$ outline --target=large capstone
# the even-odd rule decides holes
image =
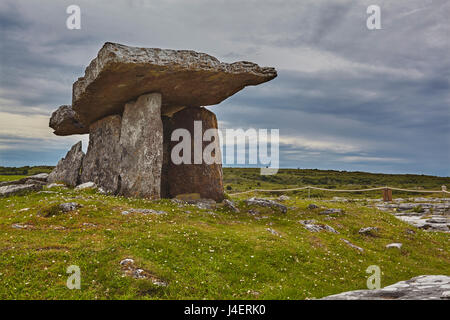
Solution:
[[[57,110],[52,113],[49,123],[49,126],[54,129],[54,134],[56,135],[63,136],[75,134],[82,134],[89,133],[89,126],[85,126],[79,121],[75,112],[72,107],[67,105],[62,105]]]
[[[198,193],[203,198],[212,199],[216,201],[222,201],[224,197],[220,148],[220,144],[218,136],[210,137],[209,141],[203,140],[204,133],[209,129],[215,129],[209,132],[217,132],[218,127],[216,117],[214,113],[204,108],[187,108],[174,114],[171,121],[172,136],[175,129],[186,129],[189,134],[189,141],[184,141],[184,138],[179,141],[171,141],[170,147],[171,158],[168,173],[168,183],[170,196],[174,197],[181,194],[187,194]],[[204,153],[211,158],[208,162],[214,158],[218,161],[208,164],[205,160]],[[182,163],[178,164],[179,160],[174,159],[174,157],[186,159]],[[181,150],[180,147],[184,145],[191,148]]]
[[[118,192],[120,151],[121,117],[118,115],[112,115],[95,122],[90,125],[89,145],[88,150],[84,158],[83,162],[81,178],[81,183],[93,182],[107,192],[114,193]]]
[[[73,84],[72,107],[83,124],[87,126],[93,122],[111,114],[121,114],[126,103],[144,94],[152,92],[158,92],[162,94],[162,115],[171,114],[183,107],[197,107],[217,104],[247,86],[261,84],[276,77],[277,73],[274,68],[260,67],[256,64],[244,61],[229,64],[221,62],[217,59],[207,54],[188,50],[173,50],[154,48],[136,48],[109,42],[104,44],[98,55],[85,70],[85,75]]]
[[[82,150],[82,142],[80,141],[72,147],[66,155],[66,157],[60,160],[55,168],[48,177],[48,183],[62,182],[69,186],[75,187],[79,183],[80,177],[80,171],[85,153]]]
[[[161,186],[161,174],[163,159],[163,126],[161,116],[161,95],[157,93],[140,96],[135,102],[129,102],[125,106],[122,118],[122,123],[120,139],[120,144],[121,148],[120,153],[119,169],[120,177],[120,195],[150,198],[160,198]]]

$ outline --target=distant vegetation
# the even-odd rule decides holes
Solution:
[[[17,167],[1,167],[0,165],[0,175],[14,175],[18,176],[20,175],[24,176],[28,175],[32,175],[40,173],[49,173],[53,170],[54,166],[37,166],[29,167],[31,166]]]

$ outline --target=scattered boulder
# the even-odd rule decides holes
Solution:
[[[309,204],[307,208],[311,210],[313,210],[318,208],[320,207],[315,204]]]
[[[4,197],[24,194],[33,191],[38,191],[42,189],[42,185],[30,184],[21,184],[17,185],[13,185],[1,186],[0,189],[0,197]]]
[[[92,182],[106,191],[112,193],[117,193],[119,186],[119,176],[120,148],[119,141],[121,134],[121,116],[117,115],[111,115],[95,122],[90,125],[89,144],[87,152],[83,160],[81,179],[81,183]]]
[[[121,261],[120,260],[120,264],[125,275],[128,276],[132,277],[136,279],[146,279],[150,280],[154,285],[166,287],[168,283],[151,274],[149,271],[139,268],[135,266],[135,261],[132,259],[128,258]]]
[[[67,203],[62,203],[59,205],[62,212],[67,212],[73,211],[83,206],[75,202],[69,202]]]
[[[122,211],[122,215],[127,215],[131,213],[137,213],[146,215],[153,214],[159,215],[163,214],[167,214],[168,213],[164,211],[160,211],[152,209],[127,209],[129,210]]]
[[[441,275],[422,275],[406,281],[401,281],[381,289],[373,290],[356,290],[333,295],[321,298],[325,300],[436,300],[449,299],[450,278],[449,276]]]
[[[324,215],[337,214],[341,214],[343,213],[342,209],[340,209],[330,208],[320,212],[319,214]]]
[[[278,200],[281,201],[285,201],[290,200],[290,197],[286,195],[282,195],[278,197]]]
[[[364,235],[371,236],[375,236],[376,232],[378,232],[378,228],[376,227],[364,227],[366,228],[361,228],[358,232],[359,234]]]
[[[78,209],[82,207],[83,206],[79,204],[74,202],[70,202],[66,203],[54,204],[41,208],[38,212],[39,215],[45,217],[50,217],[77,210]]]
[[[238,207],[237,207],[233,201],[226,199],[224,199],[223,204],[224,202],[224,207],[225,207],[232,211],[236,213],[239,213],[240,211]]]
[[[50,183],[62,182],[69,186],[74,187],[77,185],[80,180],[80,171],[82,166],[82,162],[85,154],[82,150],[82,142],[80,141],[71,148],[66,157],[60,160],[54,170],[50,174],[47,181]]]
[[[402,243],[391,243],[387,245],[386,246],[387,249],[393,248],[400,249],[402,248]]]
[[[353,244],[349,241],[345,239],[340,239],[344,242],[351,247],[361,252],[364,252],[364,249]]]
[[[299,222],[309,231],[314,232],[327,231],[333,233],[338,234],[340,233],[333,228],[332,227],[325,224],[318,224],[316,220],[312,219],[313,220],[300,220]]]
[[[283,214],[287,213],[287,207],[283,205],[272,200],[267,199],[255,198],[254,197],[245,201],[247,205],[253,205],[265,207],[269,207],[273,209],[280,210]]]

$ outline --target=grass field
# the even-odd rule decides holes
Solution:
[[[423,274],[450,274],[450,247],[449,234],[424,232],[399,221],[392,215],[352,203],[334,204],[317,199],[304,199],[302,194],[288,194],[292,197],[284,203],[290,208],[286,215],[268,208],[249,207],[241,200],[237,200],[241,213],[234,213],[221,207],[211,210],[203,210],[191,205],[181,206],[169,200],[150,201],[102,195],[95,192],[53,188],[50,193],[37,193],[0,199],[0,299],[295,299],[318,298],[343,291],[366,288],[366,269],[371,265],[379,265],[382,271],[382,286]],[[280,177],[265,181],[251,169],[225,169],[225,186],[231,186],[230,193],[256,186],[260,188],[300,185],[309,176],[281,173]],[[148,279],[135,279],[124,275],[119,262],[126,258],[134,258],[136,265],[168,283],[167,287],[156,286]],[[364,185],[371,186],[380,183],[436,188],[448,182],[448,178],[425,177],[417,182],[384,178],[377,176],[377,180],[366,180]],[[310,233],[298,221],[307,219],[315,219],[336,229],[340,234],[324,232]],[[66,268],[75,264],[81,269],[81,290],[68,290]],[[309,203],[343,209],[344,213],[328,217],[306,208]],[[83,207],[68,213],[61,213],[52,209],[55,205],[64,202],[77,202]],[[132,213],[124,216],[121,212],[131,208],[146,208],[165,211],[163,215]],[[379,233],[374,237],[359,235],[358,229],[369,226],[379,227]],[[335,173],[344,180],[336,182],[336,186],[360,185],[361,181]],[[385,245],[392,242],[403,242],[402,250],[386,249]],[[341,240],[345,239],[364,249],[362,253],[349,246]],[[26,225],[26,229],[12,228],[14,224]],[[260,212],[256,216],[249,214],[250,209]],[[276,231],[279,235],[272,234],[268,228]]]

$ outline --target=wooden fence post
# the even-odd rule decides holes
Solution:
[[[383,201],[387,202],[388,201],[392,201],[392,190],[388,188],[386,188],[382,190],[383,192]]]

